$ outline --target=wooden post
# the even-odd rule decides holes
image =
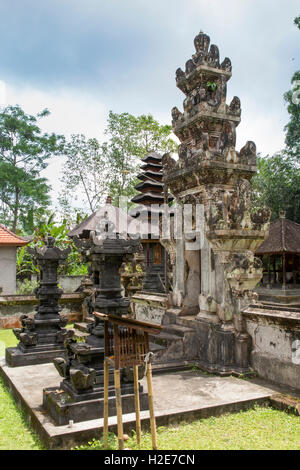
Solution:
[[[274,255],[273,258],[273,269],[274,273],[273,278],[273,283],[275,287],[276,285],[277,280],[276,277],[276,255]]]
[[[109,365],[108,361],[104,358],[104,415],[103,432],[103,436],[104,446],[106,449],[108,442],[107,443],[108,438],[108,401],[109,381]]]
[[[152,369],[151,364],[152,363],[148,362],[147,367],[147,374],[148,396],[149,401],[150,423],[151,429],[152,443],[152,447],[155,451],[156,450],[158,449],[157,444],[156,425],[154,411],[153,389],[152,384]]]
[[[116,399],[117,417],[118,439],[119,450],[123,450],[124,446],[123,433],[122,412],[121,392],[120,381],[120,369],[115,369],[114,371],[115,393]]]
[[[286,256],[284,252],[282,255],[282,270],[283,280],[282,289],[286,289]]]
[[[269,289],[271,285],[271,279],[270,264],[270,255],[268,255],[268,285]]]
[[[138,365],[134,365],[133,367],[134,381],[134,385],[135,403],[136,423],[136,427],[137,443],[140,444],[141,442],[141,431],[140,410],[139,390],[138,373]]]

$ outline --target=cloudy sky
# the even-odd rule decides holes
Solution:
[[[289,89],[292,74],[300,68],[299,48],[300,32],[293,24],[294,17],[300,14],[299,0],[98,0],[0,0],[1,27],[0,32],[1,55],[0,66],[0,104],[20,104],[27,113],[36,113],[47,106],[52,113],[42,124],[43,130],[66,134],[81,133],[102,139],[108,110],[135,114],[150,113],[162,123],[170,123],[170,109],[176,105],[181,110],[184,96],[175,86],[175,70],[184,65],[194,52],[193,38],[202,30],[211,36],[211,42],[219,46],[221,61],[226,56],[230,57],[233,65],[233,76],[228,85],[228,101],[235,95],[240,97],[242,104],[242,122],[238,129],[238,150],[248,140],[255,140],[259,152],[269,154],[281,149],[284,144],[283,128],[288,119],[282,94]],[[53,187],[53,198],[59,187],[58,180],[60,164],[51,163],[45,173]]]

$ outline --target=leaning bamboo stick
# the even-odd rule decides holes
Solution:
[[[141,430],[140,409],[139,389],[138,374],[138,365],[134,365],[133,367],[134,383],[135,407],[136,419],[136,427],[137,443],[140,444],[141,442]]]
[[[124,446],[123,435],[122,411],[121,393],[120,382],[120,369],[115,369],[114,371],[115,393],[116,399],[117,417],[118,439],[119,446],[119,450],[123,450]]]
[[[106,449],[108,442],[108,404],[109,374],[109,365],[108,361],[104,358],[104,415],[103,432],[103,436],[104,446]]]
[[[154,412],[153,388],[152,385],[152,369],[151,364],[152,363],[148,362],[147,367],[147,376],[148,394],[149,406],[150,418],[150,422],[152,441],[152,448],[157,451],[157,443],[156,424]]]

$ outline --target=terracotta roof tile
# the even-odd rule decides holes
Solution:
[[[0,225],[0,246],[23,246],[29,243],[29,241],[26,241],[12,232],[6,228],[1,224]]]

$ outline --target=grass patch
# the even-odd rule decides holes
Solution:
[[[159,427],[157,432],[159,450],[285,450],[300,450],[300,418],[271,408],[258,406],[251,410],[199,420],[191,423],[183,423],[174,427]],[[125,444],[125,447],[135,450],[141,449],[146,450],[151,450],[151,433],[143,433],[141,447],[137,446],[134,434]],[[103,450],[103,440],[95,440],[84,446],[76,447],[76,450]],[[118,448],[116,435],[110,434],[109,449],[113,450]]]
[[[44,448],[34,432],[32,431],[27,423],[23,414],[17,407],[15,402],[0,377],[0,450],[40,450]],[[0,357],[5,355],[5,347],[17,346],[18,341],[13,333],[12,329],[0,330]]]
[[[30,428],[26,421],[22,412],[17,407],[14,400],[5,386],[1,378],[0,379],[0,450],[40,450],[45,449],[34,432]]]
[[[13,333],[12,329],[3,329],[1,330],[0,331],[0,357],[4,357],[5,355],[5,348],[8,347],[13,347],[17,345],[18,341],[14,334]]]

